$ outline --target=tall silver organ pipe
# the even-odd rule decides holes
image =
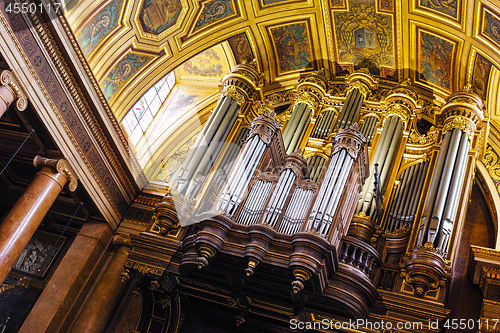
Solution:
[[[333,146],[333,152],[331,157],[324,177],[310,213],[306,230],[313,230],[324,236],[328,235],[331,225],[348,177],[353,163],[357,156],[357,150],[351,148],[353,144],[359,147],[366,142],[364,137],[359,133],[357,123],[353,127],[339,131],[335,137],[335,143]]]
[[[283,140],[285,148],[287,154],[289,154],[296,150],[299,146],[306,132],[312,116],[313,112],[312,108],[306,103],[300,101],[294,105],[291,117],[286,126],[283,133]]]
[[[364,135],[367,140],[368,146],[371,146],[371,142],[372,142],[375,131],[377,127],[378,122],[378,118],[374,116],[367,116],[364,120],[364,121],[361,127],[360,132]]]
[[[172,190],[177,190],[179,194],[184,194],[188,200],[194,198],[206,177],[209,170],[219,153],[237,118],[240,108],[237,101],[228,96],[222,96],[219,100],[206,125],[190,153],[183,164],[180,173],[172,186]]]
[[[305,189],[301,187],[297,187],[294,191],[278,229],[278,233],[279,232],[286,234],[294,234],[300,231],[302,227],[309,207],[314,194],[313,190],[309,189]]]
[[[347,128],[353,123],[358,121],[360,110],[364,100],[364,95],[358,88],[354,88],[348,92],[345,102],[340,112],[334,127],[333,131],[335,132],[341,129]]]
[[[307,158],[307,165],[311,181],[317,182],[319,180],[323,170],[327,161],[326,159],[321,156],[317,155],[315,155]]]
[[[311,136],[312,137],[320,139],[324,139],[330,134],[335,119],[336,113],[334,110],[325,110],[320,116],[318,121],[317,119],[317,124]]]
[[[425,180],[429,163],[427,162],[423,162],[411,166],[403,171],[399,178],[399,184],[397,187],[389,212],[387,219],[386,228],[390,233],[403,227],[411,228],[414,221],[416,212]]]
[[[251,130],[249,136],[232,169],[229,175],[227,183],[221,192],[214,206],[215,211],[222,211],[231,217],[235,214],[247,190],[252,177],[254,174],[266,148],[270,143],[280,125],[275,119],[274,111],[255,118],[251,125]]]
[[[383,189],[386,183],[388,175],[401,142],[403,135],[403,131],[405,126],[403,121],[398,115],[391,115],[386,121],[379,140],[375,150],[373,158],[370,164],[370,176],[365,182],[362,192],[361,192],[356,211],[357,215],[362,212],[372,219],[377,215],[376,207],[376,203],[373,190],[375,177],[374,175],[375,169],[374,165],[378,163],[380,174],[380,188]]]
[[[417,244],[422,244],[426,242],[431,242],[442,251],[445,253],[455,218],[457,204],[467,159],[470,142],[468,133],[459,128],[454,128],[446,132],[441,145],[436,164],[418,234]]]

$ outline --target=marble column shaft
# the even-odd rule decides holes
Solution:
[[[69,176],[56,171],[58,161],[45,159],[37,155],[34,161],[35,166],[44,165],[0,225],[0,281],[3,282],[7,276],[23,250],[35,232],[48,211],[66,183],[70,180]]]
[[[73,324],[70,331],[71,333],[98,332],[104,332],[106,326],[112,317],[123,296],[130,282],[129,280],[123,281],[121,275],[124,271],[124,266],[127,260],[130,249],[128,245],[121,245],[117,250],[110,263],[106,268],[96,287],[95,287],[76,320]]]
[[[14,101],[15,97],[12,91],[8,87],[4,86],[0,86],[0,117],[7,111],[11,103]]]

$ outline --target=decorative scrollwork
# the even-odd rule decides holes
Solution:
[[[27,106],[27,98],[21,87],[20,83],[15,77],[13,73],[7,70],[3,70],[0,75],[0,84],[4,86],[10,90],[15,98],[17,99],[16,106],[19,111],[24,111]]]
[[[400,118],[403,122],[407,123],[409,119],[408,110],[407,108],[402,106],[401,104],[393,103],[388,106],[388,115],[391,116],[396,116]]]
[[[444,125],[443,132],[457,128],[462,130],[468,134],[470,140],[472,141],[472,137],[475,129],[474,123],[472,121],[465,117],[461,115],[456,115],[458,116],[451,117],[447,119]]]
[[[423,145],[435,143],[437,139],[439,131],[438,130],[435,126],[432,126],[429,130],[426,135],[421,135],[416,131],[413,128],[408,138],[408,143],[410,144],[414,144]]]
[[[221,94],[221,96],[227,96],[232,98],[237,101],[238,105],[243,106],[247,101],[245,95],[240,92],[239,91],[237,87],[233,85],[228,85],[230,86],[225,87]]]
[[[300,103],[304,103],[308,105],[314,110],[317,108],[317,104],[318,104],[316,100],[309,92],[305,91],[304,91],[300,93],[295,100],[296,104]]]

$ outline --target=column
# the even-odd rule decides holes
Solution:
[[[11,103],[13,103],[17,98],[16,106],[19,111],[24,111],[27,106],[27,99],[24,93],[21,91],[19,82],[15,78],[11,72],[7,70],[1,71],[0,78],[0,117],[7,111]]]
[[[239,115],[244,113],[248,108],[250,102],[263,95],[259,86],[262,77],[256,68],[254,63],[237,65],[223,80],[223,88],[221,96],[215,108],[203,129],[197,141],[182,166],[172,186],[172,190],[190,200],[195,199],[202,187],[209,173],[217,159]]]
[[[132,244],[129,236],[121,235],[116,235],[113,240],[113,244],[118,247],[110,263],[106,268],[104,273],[95,287],[77,318],[73,324],[70,331],[72,333],[104,332],[105,328],[118,306],[130,282],[128,279],[123,279],[122,275]]]
[[[357,72],[350,75],[346,80],[347,90],[345,102],[334,126],[333,132],[336,132],[341,129],[347,128],[355,122],[358,122],[361,107],[370,90],[377,89],[377,81],[369,73]]]
[[[376,198],[376,193],[373,191],[375,178],[375,164],[378,165],[380,181],[380,191],[379,195],[382,196],[388,180],[403,137],[404,130],[414,110],[417,106],[418,95],[414,89],[406,85],[402,85],[395,88],[387,97],[385,101],[388,105],[387,110],[387,115],[381,135],[379,139],[372,159],[370,162],[370,175],[364,184],[356,210],[356,214],[360,215],[361,217],[366,216],[373,220],[377,215],[382,198]]]
[[[19,199],[6,217],[0,225],[0,281],[3,282],[20,255],[57,197],[67,182],[69,182],[69,190],[72,191],[76,190],[77,184],[77,179],[75,173],[67,161],[63,159],[59,160],[48,159],[37,155],[34,160],[35,167],[41,168],[31,183]]]
[[[91,288],[98,277],[109,256],[106,247],[112,239],[113,232],[107,223],[87,221],[83,226],[62,259],[19,331],[21,333],[46,332],[68,332],[71,325]]]

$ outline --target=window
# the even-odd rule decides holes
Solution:
[[[159,110],[161,106],[166,99],[169,93],[175,84],[175,76],[173,71],[166,75],[147,91],[135,105],[129,111],[123,119],[122,122],[133,144],[136,145],[139,140],[145,132],[148,127]]]

